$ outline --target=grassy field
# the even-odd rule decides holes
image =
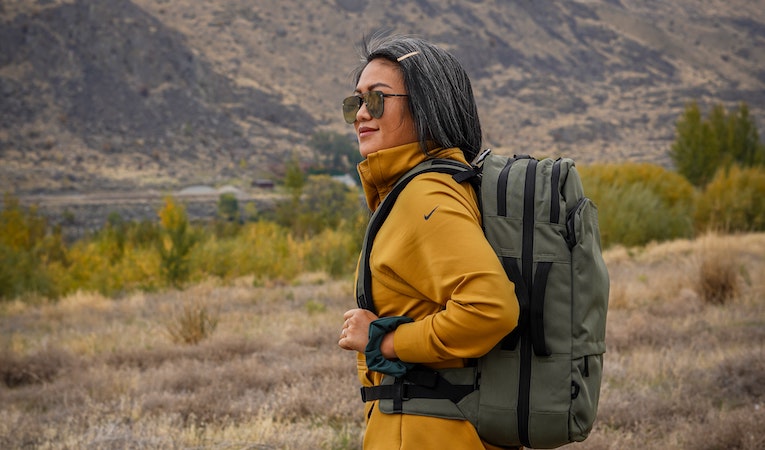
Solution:
[[[354,356],[335,346],[343,311],[354,305],[350,280],[331,280],[320,274],[306,274],[293,284],[255,287],[248,278],[223,286],[212,281],[178,291],[130,294],[116,300],[81,291],[53,303],[8,302],[0,305],[0,449],[360,449],[363,411],[358,395]],[[612,280],[607,339],[608,348],[598,421],[588,441],[569,448],[613,449],[765,449],[765,293],[765,233],[734,236],[708,236],[692,241],[679,241],[637,249],[614,248],[605,254]],[[175,342],[173,331],[189,313],[203,308],[214,320],[214,333],[194,346]]]

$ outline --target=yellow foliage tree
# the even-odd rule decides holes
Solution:
[[[175,201],[172,197],[168,196],[165,200],[164,206],[158,213],[160,220],[162,235],[157,246],[161,260],[161,272],[166,281],[178,288],[189,277],[189,255],[198,238],[190,227],[185,207]]]

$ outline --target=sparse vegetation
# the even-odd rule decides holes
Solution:
[[[226,282],[244,276],[254,276],[254,282],[263,285],[273,281],[288,282],[302,273],[320,271],[339,278],[353,273],[367,217],[359,192],[322,174],[306,176],[297,161],[293,159],[284,182],[284,195],[273,210],[248,213],[245,221],[234,195],[222,195],[218,200],[217,213],[206,222],[189,222],[183,204],[170,197],[158,212],[159,221],[127,222],[115,213],[109,216],[102,230],[73,243],[64,243],[60,227],[51,228],[34,207],[22,207],[13,196],[6,196],[4,208],[0,214],[0,297],[5,300],[28,296],[54,298],[80,290],[95,291],[107,295],[180,286],[214,276]],[[579,166],[586,193],[598,206],[603,248],[619,245],[634,247],[681,238],[691,238],[706,231],[745,232],[765,230],[765,172],[759,167],[742,169],[735,165],[722,171],[702,190],[696,188],[681,175],[653,164],[622,163]]]
[[[533,153],[551,151],[550,144],[580,159],[629,160],[635,155],[664,162],[667,125],[678,91],[737,100],[750,96],[761,114],[757,34],[764,20],[758,2],[719,2],[706,9],[686,0],[622,7],[588,2],[529,2],[518,15],[515,2],[455,2],[435,18],[427,1],[376,11],[357,1],[317,2],[307,9],[297,2],[220,2],[78,2],[16,0],[0,5],[3,22],[2,131],[2,187],[23,193],[134,188],[162,189],[178,180],[270,177],[292,148],[315,151],[315,165],[289,167],[284,187],[293,194],[274,214],[221,196],[216,221],[189,222],[182,204],[168,198],[160,221],[132,222],[112,214],[100,230],[72,243],[38,211],[7,195],[0,215],[0,448],[158,448],[359,449],[363,419],[353,356],[335,347],[340,315],[353,304],[350,280],[365,219],[357,193],[305,173],[347,173],[359,156],[346,135],[324,130],[302,140],[320,126],[343,126],[336,107],[350,85],[326,67],[348,69],[356,64],[353,46],[361,36],[346,24],[364,16],[436,37],[475,69],[474,89],[484,98],[486,138]],[[599,206],[607,263],[612,276],[605,377],[599,420],[589,440],[571,449],[765,449],[765,303],[765,239],[762,234],[706,235],[707,230],[741,233],[765,230],[763,148],[746,104],[731,113],[716,105],[706,118],[694,104],[679,118],[673,156],[678,173],[647,165],[592,167],[583,177],[589,194]],[[447,25],[456,15],[470,17],[484,33],[469,33]],[[63,214],[61,223],[74,222],[72,213]]]
[[[290,193],[277,208],[277,214],[255,214],[246,222],[228,219],[240,216],[235,197],[220,197],[217,216],[205,222],[191,223],[183,205],[169,196],[158,212],[158,222],[127,222],[114,212],[108,217],[103,229],[74,242],[64,243],[59,228],[50,229],[45,218],[39,215],[34,207],[23,207],[13,196],[6,196],[6,205],[0,215],[0,300],[38,296],[52,299],[80,290],[95,291],[108,296],[139,290],[149,291],[171,287],[177,288],[213,276],[225,281],[251,275],[258,284],[277,280],[288,282],[304,272],[321,271],[340,277],[350,276],[354,267],[367,217],[358,192],[325,176],[312,176],[305,179],[299,168],[295,175],[302,181],[290,187]],[[311,187],[303,192],[305,182]]]
[[[358,396],[355,355],[337,349],[336,340],[343,312],[354,305],[350,280],[332,280],[323,275],[305,273],[288,285],[254,286],[250,275],[223,285],[210,278],[190,285],[183,291],[133,292],[117,300],[85,292],[74,292],[55,302],[32,304],[15,301],[0,304],[0,448],[171,448],[360,449],[364,412]],[[765,342],[765,279],[754,275],[765,271],[765,234],[716,235],[633,248],[615,246],[604,254],[612,279],[603,388],[596,427],[586,442],[569,446],[588,450],[734,448],[754,450],[765,446],[765,355],[761,350]],[[217,314],[218,325],[214,333],[195,345],[174,344],[164,325],[191,300],[198,299]],[[729,254],[739,281],[737,291],[723,305],[707,302],[698,289],[701,264],[721,252]]]

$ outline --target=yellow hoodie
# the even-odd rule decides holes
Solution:
[[[508,279],[495,253],[483,235],[476,194],[468,182],[457,184],[449,174],[427,173],[418,176],[403,190],[390,214],[377,234],[370,256],[374,303],[379,316],[408,316],[416,321],[397,327],[394,336],[394,350],[402,361],[422,364],[434,368],[463,367],[466,359],[481,357],[517,325],[519,311],[513,285]],[[471,449],[493,448],[481,441],[472,425],[466,421],[412,415],[380,413],[377,402],[368,402],[367,407],[367,428],[364,441],[364,449]],[[358,167],[369,208],[375,210],[403,174],[426,158],[416,142],[372,153]],[[364,386],[378,385],[383,375],[367,369],[363,354],[359,354],[359,378]],[[430,156],[466,162],[460,148],[434,149]]]

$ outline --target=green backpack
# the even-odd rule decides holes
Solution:
[[[403,176],[371,217],[363,245],[356,290],[358,306],[375,312],[372,296],[369,257],[375,236],[406,184],[419,174],[432,171],[451,174],[457,182],[472,181],[479,191],[484,233],[501,261],[509,278],[513,281],[521,312],[517,328],[470,367],[435,371],[418,365],[402,377],[385,376],[380,386],[362,387],[362,400],[378,400],[381,412],[425,415],[472,421],[482,439],[496,446],[523,446],[531,448],[553,448],[585,439],[591,431],[597,412],[605,349],[605,329],[609,287],[608,273],[602,256],[596,206],[586,197],[573,161],[567,158],[538,160],[525,155],[512,158],[491,154],[487,149],[470,168],[453,160],[434,159],[424,161]]]

